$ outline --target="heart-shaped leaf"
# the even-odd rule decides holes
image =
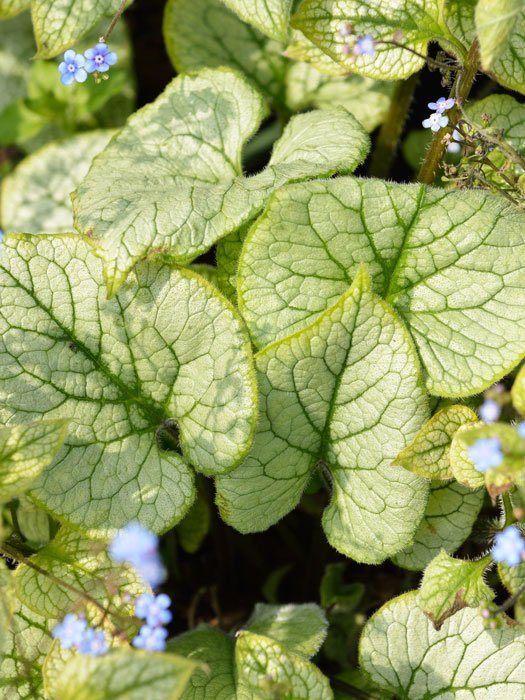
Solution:
[[[32,494],[58,517],[84,530],[107,532],[137,518],[150,529],[162,532],[184,516],[194,498],[192,465],[208,475],[231,469],[244,457],[251,444],[255,418],[255,389],[249,340],[236,313],[211,285],[191,271],[175,269],[163,264],[143,264],[129,285],[115,298],[107,302],[102,280],[102,265],[88,244],[75,235],[49,236],[10,235],[5,238],[0,264],[0,286],[2,290],[0,364],[3,368],[0,395],[1,416],[14,422],[39,418],[72,418],[69,436],[54,465],[43,472]],[[163,451],[156,445],[158,439],[169,440],[179,451]]]
[[[375,290],[400,313],[417,346],[426,374],[427,389],[433,394],[458,397],[479,392],[510,371],[525,354],[525,270],[519,259],[525,252],[525,214],[501,198],[480,191],[448,192],[419,185],[407,185],[352,178],[340,178],[325,182],[313,182],[285,188],[275,194],[263,217],[255,224],[247,238],[239,265],[239,304],[256,344],[262,346],[307,326],[346,290],[361,261],[370,265]]]
[[[258,0],[223,0],[225,4],[233,10],[246,22],[252,25],[271,38],[278,40],[285,41],[289,31],[288,26],[291,9],[294,0],[265,0],[262,3]]]
[[[420,382],[418,361],[405,330],[398,318],[370,289],[370,278],[362,269],[350,289],[308,328],[268,347],[255,357],[259,378],[261,416],[253,448],[247,460],[227,477],[217,479],[217,501],[224,519],[242,532],[261,531],[277,521],[296,506],[315,469],[327,469],[332,483],[332,499],[323,516],[323,527],[331,544],[341,552],[359,561],[377,563],[394,554],[411,540],[423,514],[428,492],[426,481],[400,468],[391,467],[391,461],[415,434],[427,417],[427,401]]]
[[[508,700],[522,696],[525,691],[525,635],[521,626],[504,625],[498,629],[486,629],[479,610],[465,608],[446,621],[438,632],[424,613],[417,591],[413,591],[392,600],[380,609],[367,623],[360,641],[360,665],[380,687],[408,700],[420,700],[424,698],[471,698],[475,700]]]

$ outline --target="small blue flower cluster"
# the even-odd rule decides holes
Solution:
[[[112,540],[109,547],[109,555],[115,562],[130,564],[147,584],[156,589],[166,579],[166,572],[158,551],[158,537],[137,522],[132,522],[119,531]]]
[[[68,86],[75,82],[82,83],[86,81],[89,73],[104,73],[109,71],[110,66],[115,65],[118,59],[116,53],[111,51],[106,43],[101,42],[94,47],[87,50],[83,55],[76,52],[72,49],[67,50],[64,54],[63,60],[59,66],[59,70],[62,84]]]
[[[60,640],[62,647],[66,649],[75,649],[83,654],[95,656],[99,656],[105,654],[108,650],[109,646],[107,636],[103,630],[96,630],[88,626],[87,621],[83,617],[70,613],[65,616],[61,623],[55,626],[52,632],[53,638]]]
[[[166,641],[168,634],[167,630],[163,626],[171,621],[172,615],[169,609],[171,602],[170,598],[165,594],[160,594],[156,596],[149,594],[143,594],[136,599],[135,608],[135,612],[137,617],[146,621],[146,624],[142,626],[138,635],[133,639],[133,645],[137,648],[149,651],[164,651],[166,647]]]
[[[157,536],[138,523],[132,522],[118,532],[110,543],[108,551],[113,562],[130,564],[146,583],[155,588],[166,579],[166,571],[159,556]],[[132,642],[135,647],[149,651],[165,651],[168,633],[164,626],[171,621],[172,615],[169,610],[171,599],[165,594],[156,595],[145,592],[135,600],[135,615],[146,622]],[[67,649],[73,648],[83,654],[96,655],[105,654],[109,648],[107,637],[103,630],[96,630],[89,627],[84,617],[69,613],[54,629],[52,634],[54,638],[59,639],[63,647]]]
[[[427,119],[423,120],[422,124],[424,128],[430,128],[433,132],[437,132],[442,128],[448,125],[449,121],[448,117],[444,115],[445,112],[453,108],[455,104],[455,100],[452,98],[441,97],[435,102],[428,103],[429,109],[434,110],[432,114]]]
[[[500,563],[504,563],[510,567],[515,567],[525,560],[525,539],[522,537],[521,532],[516,525],[511,525],[495,535],[494,542],[491,552],[494,561]]]
[[[344,23],[339,30],[339,35],[345,42],[341,49],[343,54],[348,55],[352,54],[355,56],[369,56],[373,57],[375,54],[375,41],[372,35],[368,35],[358,36],[355,41],[351,44],[347,42],[347,39],[354,36],[354,31],[353,26],[349,23]]]
[[[487,438],[481,438],[468,448],[468,453],[469,457],[473,462],[476,469],[481,472],[484,473],[493,468],[500,466],[503,460],[503,453],[500,439],[497,437],[489,437]]]

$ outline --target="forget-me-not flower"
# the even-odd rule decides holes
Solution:
[[[85,68],[88,73],[101,72],[107,72],[111,66],[117,64],[117,53],[110,51],[107,43],[98,43],[96,46],[85,51]]]
[[[164,651],[166,647],[166,641],[168,634],[167,630],[161,627],[149,627],[148,625],[144,625],[140,630],[139,634],[134,638],[132,643],[136,648],[148,651]]]
[[[365,35],[358,38],[355,45],[354,44],[353,53],[358,56],[362,55],[371,56],[375,56],[375,41],[371,35]]]
[[[449,121],[449,118],[437,112],[431,114],[427,119],[423,120],[422,124],[424,128],[430,128],[433,132],[437,132],[442,128],[448,125]]]
[[[432,102],[428,103],[428,107],[435,112],[442,114],[446,111],[452,109],[455,104],[455,99],[451,98],[440,97],[436,102]]]
[[[464,139],[463,135],[457,130],[455,128],[452,134],[451,140],[447,147],[447,150],[449,153],[456,154],[460,153],[462,147],[461,143]]]
[[[52,631],[52,638],[59,639],[63,649],[69,649],[73,647],[78,647],[82,641],[87,628],[87,623],[85,619],[79,617],[73,613],[69,613],[63,618],[62,622],[56,625]]]
[[[152,627],[159,627],[169,623],[172,619],[172,615],[169,609],[171,604],[171,600],[167,594],[160,594],[156,596],[149,594],[142,594],[136,599],[135,606],[135,613],[138,618],[146,620],[147,626]]]
[[[525,421],[521,422],[516,426],[516,428],[517,432],[520,437],[525,438]]]
[[[506,527],[502,532],[496,534],[494,541],[494,545],[491,551],[493,559],[497,562],[504,563],[511,567],[516,566],[525,560],[525,541],[521,535],[520,530],[514,525]]]
[[[499,403],[492,399],[486,399],[480,407],[479,410],[479,414],[482,420],[486,423],[492,423],[498,420],[500,416],[501,412],[501,407]]]
[[[68,86],[75,82],[84,83],[87,79],[87,73],[85,67],[85,61],[84,57],[73,50],[69,49],[64,54],[63,60],[59,66],[59,71],[61,75],[61,80],[62,84]]]
[[[499,438],[495,437],[481,438],[468,448],[468,454],[470,458],[474,463],[475,468],[479,471],[484,473],[490,469],[500,466],[503,460],[503,454]]]
[[[115,562],[131,564],[144,581],[154,588],[161,584],[166,579],[166,571],[158,553],[158,537],[137,522],[132,522],[118,532],[109,545],[109,555]]]
[[[109,648],[107,637],[103,630],[96,630],[91,628],[87,628],[78,646],[78,651],[82,654],[94,656],[100,656],[105,654]]]

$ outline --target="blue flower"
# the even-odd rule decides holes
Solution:
[[[131,522],[117,533],[109,545],[109,553],[112,559],[117,562],[128,562],[134,565],[141,562],[145,558],[151,557],[157,555],[158,544],[158,540],[157,536],[145,528],[139,522]]]
[[[369,56],[375,56],[375,41],[371,35],[366,35],[358,38],[354,46],[353,51],[356,56],[364,55]]]
[[[111,66],[117,64],[117,54],[110,51],[106,43],[98,43],[96,46],[85,51],[85,67],[88,73],[101,72],[107,72]]]
[[[1,227],[0,230],[0,243],[2,243],[3,242],[5,233],[3,229]]]
[[[519,423],[516,428],[517,430],[518,435],[523,438],[525,438],[525,421]]]
[[[161,627],[149,627],[148,625],[144,625],[140,630],[139,634],[134,638],[132,643],[136,648],[151,651],[164,651],[166,647],[166,641],[168,634],[167,630]]]
[[[423,120],[422,124],[424,128],[430,128],[434,132],[440,131],[438,130],[448,125],[449,121],[448,117],[442,115],[442,114],[436,112],[431,114],[428,119]]]
[[[514,525],[506,527],[502,532],[496,534],[494,541],[494,545],[491,551],[493,559],[497,562],[504,563],[511,567],[516,566],[522,562],[525,558],[525,541],[521,535],[520,530]]]
[[[500,439],[494,436],[489,438],[479,438],[474,444],[468,448],[468,453],[470,458],[474,463],[475,468],[481,472],[485,472],[491,468],[497,467],[503,462],[503,455]]]
[[[158,537],[137,522],[132,522],[118,532],[109,545],[109,555],[115,562],[131,564],[144,581],[154,588],[161,584],[166,579],[166,572],[158,553]]]
[[[59,639],[63,648],[67,649],[80,646],[87,628],[87,624],[85,618],[80,618],[76,615],[71,613],[65,616],[61,623],[57,624],[52,631],[52,638]]]
[[[67,86],[75,82],[84,83],[87,79],[87,73],[84,67],[85,63],[85,58],[71,49],[64,52],[64,59],[59,66],[59,71],[61,75],[61,80],[62,84]]]
[[[451,109],[455,104],[455,100],[452,98],[441,97],[435,102],[428,103],[428,107],[435,112],[442,114],[446,111]]]
[[[137,599],[135,605],[135,612],[137,617],[146,620],[147,626],[152,627],[158,627],[169,623],[172,619],[172,615],[169,609],[171,604],[171,600],[167,594],[160,594],[156,596],[149,594],[142,594]]]
[[[498,420],[500,416],[501,412],[501,407],[499,403],[492,399],[486,399],[479,409],[479,414],[482,420],[487,423],[492,423]]]
[[[82,654],[94,656],[100,656],[105,654],[109,648],[108,641],[105,632],[102,630],[95,630],[91,628],[87,628],[78,646],[78,651]]]

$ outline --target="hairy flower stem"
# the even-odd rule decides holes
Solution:
[[[525,592],[525,584],[521,585],[516,591],[510,598],[492,612],[495,614],[502,612],[504,612],[514,605],[518,600]]]
[[[100,38],[100,43],[107,43],[107,42],[114,30],[127,5],[129,0],[122,0],[122,1],[116,13],[112,19],[105,34]]]
[[[452,134],[461,114],[460,108],[456,107],[450,114],[450,120],[448,126],[436,133],[426,155],[418,176],[418,181],[425,184],[433,184],[439,167],[442,161],[446,147],[444,137],[447,133]],[[479,44],[476,39],[471,47],[467,56],[465,64],[461,72],[459,72],[451,91],[450,96],[461,102],[468,98],[478,71],[480,59],[479,56]]]
[[[393,163],[419,78],[417,73],[404,81],[400,81],[395,89],[387,117],[380,130],[370,164],[369,176],[386,179]]]

